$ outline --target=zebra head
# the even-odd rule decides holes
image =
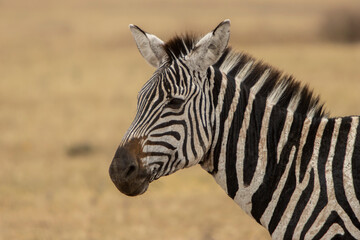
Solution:
[[[110,177],[118,189],[123,193],[130,196],[138,195],[145,192],[150,182],[163,176],[168,175],[180,169],[192,166],[205,160],[211,146],[213,137],[215,113],[214,103],[212,97],[213,84],[210,80],[214,74],[211,66],[217,62],[227,48],[230,32],[230,20],[224,20],[214,30],[207,34],[198,41],[190,37],[177,37],[165,43],[157,37],[145,32],[135,25],[130,25],[130,29],[141,55],[146,59],[148,63],[157,68],[154,74],[145,84],[138,95],[137,114],[116,152],[109,169]]]

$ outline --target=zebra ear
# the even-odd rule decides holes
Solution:
[[[195,46],[193,50],[188,57],[192,62],[203,70],[207,69],[210,66],[216,63],[223,53],[227,47],[230,36],[230,20],[227,19],[222,22],[211,32],[207,34],[202,38],[198,42]]]
[[[150,34],[147,33],[135,25],[130,24],[129,27],[138,48],[141,54],[146,60],[149,64],[157,68],[158,67],[163,63],[167,55],[163,47],[164,43],[164,42],[154,35]]]

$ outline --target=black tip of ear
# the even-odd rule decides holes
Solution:
[[[142,30],[142,29],[135,25],[131,24],[129,24],[129,26],[130,30],[134,29],[139,31],[143,33],[144,34],[146,34],[146,32]]]
[[[227,19],[223,21],[212,31],[215,32],[216,32],[217,29],[222,26],[226,24],[230,25],[231,21],[228,19]]]
[[[220,24],[231,24],[231,23],[230,19],[226,19]]]

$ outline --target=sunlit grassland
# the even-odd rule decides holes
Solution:
[[[291,4],[276,0],[277,7],[255,1],[240,3],[225,1],[223,5],[213,1],[211,5],[200,2],[169,3],[163,2],[151,3],[139,1],[78,1],[61,3],[37,1],[33,4],[23,1],[0,2],[0,20],[0,239],[234,239],[269,239],[267,232],[245,214],[220,188],[208,174],[199,167],[184,170],[152,183],[147,193],[133,199],[120,194],[109,180],[108,167],[117,146],[135,114],[137,93],[154,70],[144,62],[137,49],[126,26],[130,23],[137,24],[165,39],[186,29],[201,33],[211,30],[220,21],[229,17],[232,21],[232,36],[230,42],[234,49],[247,52],[294,76],[300,81],[311,86],[321,97],[332,116],[360,114],[360,44],[345,45],[328,43],[317,39],[316,34],[324,1],[317,1],[309,7],[298,1]],[[80,144],[90,146],[91,151],[78,156],[70,156],[67,149]],[[327,6],[336,5],[336,1],[330,1]]]

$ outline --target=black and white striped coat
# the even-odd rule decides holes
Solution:
[[[149,63],[157,68],[152,78],[147,82],[139,93],[137,115],[116,152],[109,170],[111,178],[121,192],[132,196],[144,193],[150,182],[162,176],[170,174],[180,169],[198,164],[215,177],[216,181],[241,208],[268,229],[273,239],[360,239],[360,130],[359,117],[330,118],[324,112],[318,98],[291,77],[245,54],[232,51],[227,45],[230,33],[230,20],[225,20],[209,33],[199,40],[191,36],[176,37],[166,43],[131,24],[130,28],[140,52]]]

